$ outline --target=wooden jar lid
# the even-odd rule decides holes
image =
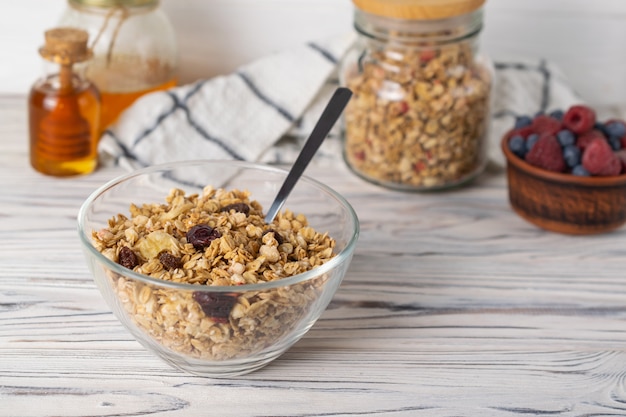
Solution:
[[[477,9],[483,5],[486,0],[352,0],[357,8],[368,13],[386,17],[411,20],[425,20],[444,19],[469,13]]]
[[[87,45],[88,37],[88,33],[84,30],[72,28],[55,28],[45,32],[45,45],[38,50],[44,59],[64,65],[84,61],[90,58],[92,54]]]

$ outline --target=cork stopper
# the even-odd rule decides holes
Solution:
[[[485,0],[353,0],[354,5],[361,10],[368,13],[386,17],[411,20],[432,20],[449,18],[473,12],[484,4]]]
[[[89,59],[92,55],[92,51],[87,47],[88,33],[84,30],[72,28],[55,28],[45,32],[45,45],[39,49],[39,53],[45,59],[63,65],[68,65],[77,62],[81,62]]]

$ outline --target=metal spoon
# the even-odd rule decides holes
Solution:
[[[352,95],[351,90],[340,86],[334,93],[319,119],[292,167],[287,176],[265,217],[265,223],[271,223],[283,205],[286,199],[314,155],[340,116]]]

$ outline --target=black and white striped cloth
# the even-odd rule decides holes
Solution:
[[[352,34],[329,40],[311,43],[267,56],[240,68],[234,73],[147,95],[138,100],[122,114],[117,123],[105,132],[100,142],[101,161],[105,164],[116,164],[131,170],[157,164],[180,160],[207,159],[236,159],[277,164],[293,162],[302,145],[338,83],[337,72],[339,63],[354,41]],[[493,162],[503,165],[504,161],[498,146],[501,135],[512,126],[517,115],[529,115],[558,108],[565,109],[573,104],[581,101],[558,70],[544,60],[515,59],[495,63],[495,78],[489,146],[489,156]],[[339,126],[335,127],[316,155],[317,160],[335,164],[341,157]]]

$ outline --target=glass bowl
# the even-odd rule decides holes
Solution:
[[[202,195],[204,186],[250,191],[250,200],[256,200],[264,209],[268,209],[287,174],[285,170],[246,162],[206,160],[171,163],[139,170],[111,181],[92,193],[83,204],[78,215],[78,231],[88,266],[101,293],[115,315],[139,343],[174,367],[195,375],[211,377],[226,377],[245,374],[261,368],[284,353],[310,329],[326,308],[339,286],[349,266],[359,234],[359,223],[355,211],[342,196],[328,187],[306,176],[301,178],[288,198],[283,208],[305,216],[311,228],[334,239],[333,257],[305,272],[271,281],[239,285],[202,285],[166,280],[136,272],[117,263],[117,255],[105,254],[97,247],[94,236],[108,227],[110,220],[122,213],[130,219],[129,210],[131,205],[163,203],[172,189],[181,189],[187,194]],[[184,247],[186,238],[180,238]]]

